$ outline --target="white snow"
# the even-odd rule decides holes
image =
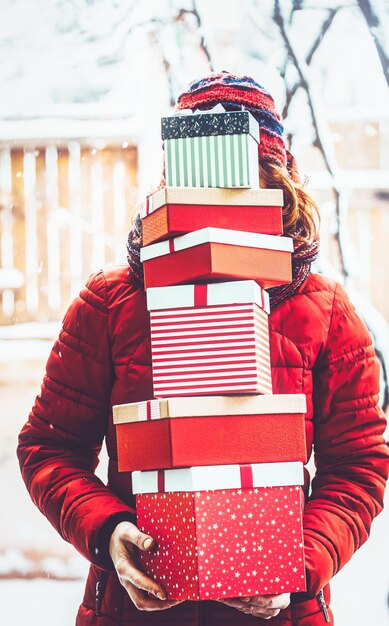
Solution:
[[[58,334],[61,328],[61,322],[46,322],[44,323],[33,322],[29,323],[0,326],[0,362],[8,363],[10,362],[46,360],[49,354],[54,341]]]
[[[38,323],[40,322],[21,323],[13,325],[6,325],[0,326],[0,340],[32,340],[36,339],[43,340],[48,339],[52,340],[57,336],[61,327],[61,323],[56,321],[52,322]]]
[[[0,623],[6,626],[52,626],[68,626],[75,623],[75,617],[83,596],[84,581],[63,582],[40,579],[35,580],[0,580]]]
[[[24,282],[24,278],[22,272],[16,269],[10,268],[0,268],[0,291],[6,289],[16,289],[21,287]]]
[[[21,574],[28,574],[31,568],[30,560],[25,557],[21,552],[21,551],[15,548],[11,548],[0,554],[0,575],[2,575],[15,571]]]

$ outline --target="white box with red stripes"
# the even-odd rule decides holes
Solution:
[[[154,396],[161,397],[191,395],[253,393],[272,394],[268,325],[269,295],[253,280],[230,282],[173,286],[147,289],[147,300],[151,324],[151,340]]]

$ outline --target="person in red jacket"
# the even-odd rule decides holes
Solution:
[[[92,563],[84,596],[77,618],[77,626],[147,625],[158,624],[197,626],[260,624],[271,618],[279,626],[317,626],[333,622],[328,583],[367,539],[373,518],[382,510],[389,455],[382,435],[386,422],[378,404],[379,368],[369,333],[340,285],[310,271],[318,252],[316,207],[301,185],[293,158],[287,152],[282,136],[283,128],[272,98],[255,80],[222,72],[192,83],[178,99],[177,109],[208,109],[221,102],[227,110],[248,109],[260,124],[259,165],[261,186],[283,189],[285,202],[283,211],[284,233],[294,238],[293,283],[270,289],[271,309],[269,320],[273,393],[305,393],[307,400],[306,428],[308,455],[314,450],[316,473],[306,498],[303,522],[307,593],[229,599],[222,602],[179,602],[168,600],[162,586],[139,570],[137,551],[153,549],[154,540],[136,528],[135,499],[131,492],[130,473],[118,472],[115,434],[111,406],[153,398],[148,314],[139,258],[141,227],[139,215],[128,238],[128,264],[94,274],[66,313],[60,334],[51,352],[41,390],[19,438],[18,454],[23,477],[32,499],[61,535]],[[108,485],[104,485],[95,475],[99,452],[105,438],[109,458]]]

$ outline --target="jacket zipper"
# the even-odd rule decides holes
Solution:
[[[328,611],[324,597],[324,593],[322,588],[316,597],[320,608],[324,615],[325,621],[330,623],[330,619]]]
[[[95,593],[95,614],[98,618],[101,613],[101,606],[105,589],[106,583],[108,576],[108,574],[104,572],[99,579],[96,584]]]

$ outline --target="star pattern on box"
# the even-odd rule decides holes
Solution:
[[[157,539],[158,549],[152,553],[141,553],[141,561],[145,571],[164,585],[170,598],[195,600],[301,591],[305,591],[305,577],[302,530],[302,488],[293,486],[249,489],[149,494],[137,495],[138,527]]]
[[[234,111],[236,112],[211,113],[188,115],[178,115],[167,117],[162,117],[161,123],[162,139],[168,139],[202,136],[215,136],[237,134],[250,133],[250,114],[246,111]]]

